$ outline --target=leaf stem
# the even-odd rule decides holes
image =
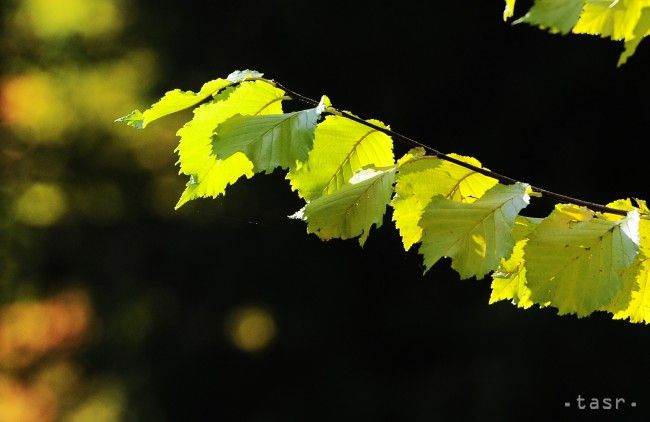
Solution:
[[[376,125],[344,111],[334,109],[336,114],[378,131],[382,132],[404,143],[423,148],[433,156],[495,179],[504,184],[512,184],[521,182],[515,179],[484,168],[475,166],[445,154],[425,144],[393,130]],[[539,187],[531,185],[531,189],[542,196],[558,201],[586,207],[594,211],[624,216],[628,215],[626,211],[612,208],[599,204],[558,193]],[[293,98],[310,105],[318,107],[319,101],[301,94],[288,88],[276,81],[267,79],[259,78],[283,90]]]

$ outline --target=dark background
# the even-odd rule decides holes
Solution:
[[[577,417],[646,420],[650,415],[648,392],[650,332],[646,326],[614,321],[604,313],[584,319],[557,316],[552,309],[522,311],[505,302],[488,306],[489,279],[463,281],[442,261],[423,277],[421,259],[414,250],[405,254],[388,212],[384,227],[373,231],[363,251],[355,241],[321,241],[305,234],[304,224],[284,217],[302,206],[279,172],[232,186],[224,199],[197,201],[170,218],[152,214],[141,197],[147,178],[133,170],[96,165],[82,158],[70,161],[79,174],[100,174],[118,181],[128,192],[129,217],[107,225],[74,222],[43,231],[33,271],[50,276],[53,287],[70,279],[88,279],[98,315],[110,314],[116,304],[138,295],[150,297],[155,309],[153,328],[136,347],[104,333],[82,355],[89,372],[110,371],[129,380],[129,420],[227,420],[240,421],[343,420],[572,420]],[[626,67],[615,68],[622,44],[585,36],[558,37],[524,25],[512,26],[502,21],[503,2],[306,2],[239,2],[140,0],[123,41],[125,47],[153,46],[161,58],[161,76],[152,98],[173,87],[195,89],[203,82],[241,68],[256,69],[311,98],[326,93],[337,107],[388,123],[393,128],[440,150],[478,157],[489,168],[533,184],[600,203],[630,196],[648,198],[646,157],[649,51],[644,43]],[[229,343],[222,328],[229,310],[251,302],[269,309],[276,318],[279,332],[269,348],[257,354],[244,354]],[[620,397],[639,403],[636,409],[594,412],[563,409],[577,397]],[[544,216],[554,205],[543,198],[527,209],[527,215]],[[516,15],[522,15],[527,2],[520,3]],[[408,146],[396,145],[400,155]]]

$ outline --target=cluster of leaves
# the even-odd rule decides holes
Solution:
[[[646,35],[650,34],[650,0],[535,0],[534,4],[526,14],[515,21],[516,24],[524,22],[557,33],[565,34],[570,33],[596,35],[618,41],[624,41],[625,48],[619,59],[618,66],[624,64],[634,53],[639,44]],[[516,0],[505,0],[506,4],[503,15],[505,21],[514,15]]]
[[[530,202],[531,187],[523,182],[507,185],[472,169],[426,154],[422,148],[415,148],[396,161],[391,137],[380,129],[388,127],[378,120],[354,121],[333,107],[325,96],[317,107],[283,114],[282,103],[291,98],[273,82],[252,71],[243,71],[206,83],[199,92],[171,91],[145,112],[135,111],[117,121],[142,129],[157,118],[194,105],[194,117],[179,130],[180,142],[178,148],[180,172],[190,177],[177,207],[197,198],[218,196],[239,179],[263,172],[270,173],[279,168],[286,171],[291,187],[307,204],[292,217],[305,220],[308,231],[324,240],[357,238],[362,247],[373,226],[380,227],[389,204],[406,250],[418,244],[427,271],[443,257],[451,258],[452,266],[463,279],[474,277],[480,279],[493,271],[491,302],[510,300],[522,309],[535,305],[556,307],[560,314],[587,315],[598,310],[610,311],[618,319],[628,318],[634,322],[650,322],[650,262],[650,221],[639,217],[649,211],[644,201],[618,200],[611,207],[626,211],[626,215],[603,214],[573,205],[560,204],[544,219],[518,215]],[[450,154],[454,158],[475,168],[482,164],[474,158]]]

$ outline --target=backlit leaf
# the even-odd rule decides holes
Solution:
[[[215,197],[224,193],[227,185],[233,183],[242,176],[253,177],[253,165],[243,153],[233,155],[225,160],[218,159],[212,153],[212,136],[218,125],[237,114],[262,115],[272,113],[281,113],[284,92],[263,81],[246,81],[235,87],[228,88],[209,103],[197,107],[194,111],[194,118],[183,126],[176,134],[181,138],[178,148],[180,172],[190,176],[190,180],[177,205],[177,209],[190,200],[201,197]]]
[[[350,182],[337,191],[320,197],[308,203],[305,208],[294,215],[294,217],[304,219],[307,223],[307,232],[316,234],[323,240],[334,238],[346,239],[359,237],[359,243],[363,246],[373,225],[381,227],[386,208],[393,191],[392,187],[395,177],[395,168],[391,168],[379,171],[371,169],[362,170],[353,177]]]
[[[533,25],[537,25],[555,32],[560,32],[564,34],[569,33],[576,24],[579,18],[586,0],[536,0],[531,9],[521,18],[514,22],[519,23],[525,22]]]
[[[463,279],[475,276],[479,279],[498,267],[502,258],[510,255],[515,243],[512,232],[517,214],[529,204],[528,185],[518,183],[513,185],[496,185],[473,203],[462,203],[439,196],[432,199],[426,207],[420,223],[423,230],[422,241],[419,252],[424,258],[424,263],[427,270],[442,257],[452,257],[452,266]]]
[[[253,176],[253,165],[243,153],[237,153],[225,160],[212,159],[210,164],[206,166],[205,170],[191,176],[176,206],[176,210],[189,201],[194,199],[208,197],[216,198],[220,195],[224,194],[227,186],[234,183],[243,176],[249,178]]]
[[[306,161],[313,144],[314,133],[320,112],[315,108],[306,110],[283,114],[260,116],[248,116],[236,115],[221,124],[213,138],[213,154],[222,159],[226,159],[236,152],[243,152],[253,163],[255,173],[262,172],[270,173],[277,167],[288,169],[294,169],[298,162]]]
[[[391,204],[394,209],[393,218],[402,237],[404,246],[407,250],[421,239],[422,233],[422,228],[419,223],[425,208],[432,198],[438,195],[457,202],[470,203],[475,201],[496,184],[497,180],[447,161],[429,156],[420,155],[400,164],[397,175],[396,194]],[[452,153],[450,156],[480,168],[482,164],[474,158],[457,155]]]
[[[299,195],[306,200],[312,200],[326,194],[334,192],[344,186],[356,172],[368,166],[373,166],[377,168],[388,167],[394,165],[393,146],[391,138],[383,133],[341,116],[329,115],[323,122],[319,123],[316,129],[313,148],[309,154],[308,159],[287,175],[293,189],[298,191]],[[383,123],[375,120],[368,120],[373,124],[384,127]]]
[[[190,91],[182,91],[178,89],[167,92],[159,101],[155,103],[148,109],[143,112],[136,110],[127,115],[116,120],[116,122],[120,122],[139,129],[142,129],[152,122],[160,118],[196,105],[202,101],[215,94],[220,90],[232,84],[232,82],[226,79],[215,79],[204,84],[198,93]]]
[[[610,302],[623,285],[622,272],[631,265],[637,255],[639,247],[639,214],[635,211],[630,212],[627,217],[618,221],[610,221],[585,208],[569,205],[557,205],[552,214],[539,224],[525,246],[526,270],[527,284],[531,291],[531,300],[537,303],[550,302],[551,306],[558,308],[560,314],[573,313],[584,316],[602,307]]]
[[[534,304],[530,299],[531,292],[526,283],[526,270],[523,250],[528,240],[527,238],[532,231],[537,227],[542,219],[518,216],[513,229],[513,237],[516,242],[511,255],[507,259],[502,258],[500,265],[492,275],[493,280],[491,286],[492,291],[489,301],[490,304],[503,300],[509,300],[518,307],[526,309]]]
[[[505,22],[507,20],[514,15],[515,2],[516,0],[505,0],[505,7],[503,13],[503,18]]]
[[[599,1],[588,1],[585,6],[583,12],[573,30],[574,33],[580,33],[596,35],[612,38],[614,40],[632,39],[643,8],[650,6],[650,0],[628,0],[606,1],[601,0]]]
[[[623,286],[610,303],[602,309],[614,314],[613,319],[628,319],[632,322],[650,323],[650,259],[650,219],[639,219],[639,235],[640,245],[639,254],[632,265],[623,272]],[[637,201],[637,207],[633,206],[630,199],[614,201],[606,206],[627,211],[636,210],[647,214],[648,209],[644,201]],[[619,221],[622,217],[609,214],[609,219],[613,221]]]
[[[625,44],[625,48],[618,61],[618,66],[625,64],[630,57],[634,54],[638,46],[645,36],[650,35],[650,7],[645,7],[642,11],[639,19],[634,30],[632,38],[626,39]]]

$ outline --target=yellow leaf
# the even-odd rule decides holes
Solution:
[[[189,201],[197,198],[206,197],[216,198],[220,195],[224,194],[227,186],[236,182],[240,177],[245,176],[249,178],[253,176],[253,163],[242,153],[237,153],[224,160],[211,159],[209,163],[195,175],[190,176],[190,179],[175,208],[177,209]]]
[[[573,29],[573,33],[599,35],[603,37],[609,37],[614,40],[629,40],[635,37],[634,31],[641,16],[642,9],[646,7],[650,6],[650,0],[617,0],[611,1],[600,0],[596,1],[589,1],[585,5],[578,21]]]
[[[172,91],[168,91],[159,101],[155,103],[148,109],[143,112],[136,110],[129,114],[116,120],[116,122],[120,122],[139,129],[144,129],[147,125],[156,120],[167,115],[180,111],[193,106],[197,104],[231,84],[230,80],[224,79],[215,79],[204,84],[198,93],[190,91],[182,91],[178,89]]]
[[[503,300],[511,300],[516,306],[526,309],[534,304],[530,299],[531,292],[526,283],[526,272],[524,256],[524,248],[527,242],[529,234],[535,229],[541,220],[522,216],[517,216],[513,230],[513,236],[516,241],[513,251],[508,259],[502,259],[499,268],[492,274],[493,280],[491,286],[492,291],[489,301],[490,304]]]
[[[634,30],[634,37],[625,41],[625,48],[618,61],[618,66],[625,64],[630,57],[634,54],[638,46],[645,36],[650,35],[650,8],[644,8]]]
[[[394,166],[393,145],[392,140],[388,135],[341,116],[330,115],[316,127],[313,148],[310,152],[307,161],[288,173],[287,177],[290,181],[293,190],[297,190],[300,196],[309,201],[338,190],[345,185],[356,172],[368,166],[373,166],[378,168]],[[386,127],[382,123],[376,120],[367,120],[377,126]]]
[[[194,110],[194,118],[177,132],[181,139],[178,148],[180,168],[181,173],[192,176],[176,207],[178,208],[190,200],[200,197],[216,197],[224,192],[228,184],[232,184],[241,176],[252,177],[253,165],[245,155],[240,153],[231,156],[224,160],[220,160],[213,155],[212,136],[218,125],[236,114],[249,115],[275,114],[282,113],[281,101],[284,97],[283,91],[263,81],[250,81],[241,83],[237,88],[229,88],[212,102],[202,105]]]
[[[393,218],[402,238],[405,250],[408,250],[421,239],[422,231],[419,223],[425,208],[434,196],[439,195],[457,202],[472,203],[482,196],[489,189],[497,184],[497,180],[458,165],[430,156],[416,156],[401,164],[398,170],[395,196],[391,204],[394,209]],[[481,168],[481,163],[476,159],[451,153],[449,156]]]
[[[514,13],[515,3],[516,0],[505,0],[505,7],[503,13],[503,17],[504,21],[508,21],[508,18],[512,17]]]

